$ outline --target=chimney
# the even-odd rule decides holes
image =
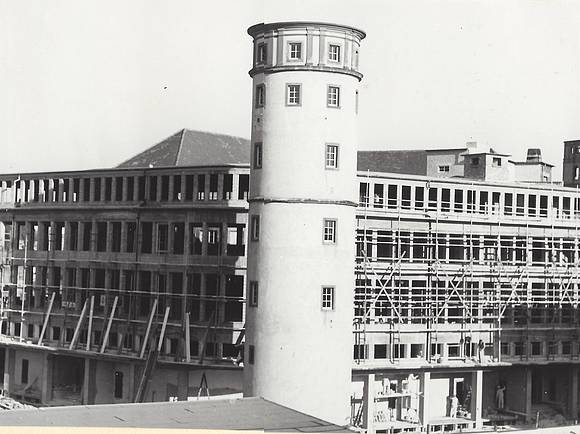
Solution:
[[[472,153],[472,152],[476,151],[477,147],[477,141],[467,141],[466,144],[466,146],[468,153]]]
[[[527,152],[527,155],[526,162],[531,163],[539,163],[542,161],[541,154],[541,149],[537,148],[529,148]]]

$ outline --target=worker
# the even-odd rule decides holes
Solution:
[[[456,418],[459,404],[459,401],[455,394],[449,397],[449,408],[450,408],[449,412],[449,416],[452,418]]]
[[[498,384],[496,387],[496,404],[498,409],[503,409],[504,407],[504,396],[506,388],[507,387]]]
[[[482,363],[484,350],[485,349],[485,345],[483,341],[484,340],[479,340],[478,347],[478,359],[479,363]]]

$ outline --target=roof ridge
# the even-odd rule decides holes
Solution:
[[[183,141],[186,129],[184,128],[180,131],[181,135],[178,147],[178,152],[176,153],[176,157],[174,162],[174,166],[177,166],[180,158],[181,153],[183,146]]]
[[[197,130],[188,128],[184,128],[183,131],[194,132],[200,133],[209,134],[217,136],[222,136],[245,140],[249,141],[250,139],[243,137],[230,134],[221,133],[204,130]]]

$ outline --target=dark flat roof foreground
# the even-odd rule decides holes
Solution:
[[[260,398],[237,398],[239,399],[205,400],[132,404],[119,404],[41,408],[32,410],[12,410],[0,411],[0,426],[12,426],[23,427],[28,426],[97,427],[210,429],[225,430],[256,430],[294,432],[352,432],[347,429]]]

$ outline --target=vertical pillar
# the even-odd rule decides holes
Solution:
[[[15,380],[14,376],[15,374],[15,350],[10,348],[6,348],[5,351],[4,374],[3,388],[4,392],[9,397],[13,388],[12,386]]]
[[[136,376],[135,367],[135,363],[131,362],[129,365],[128,387],[128,389],[129,402],[132,402],[133,399],[135,395],[135,374]]]
[[[421,386],[422,398],[420,402],[419,414],[420,418],[421,424],[425,429],[429,421],[429,410],[430,388],[430,373],[431,372],[427,371],[421,374]]]
[[[189,373],[186,369],[182,369],[178,371],[178,388],[177,395],[179,401],[186,401],[188,394],[189,377]]]
[[[480,429],[483,427],[482,412],[483,379],[483,370],[477,370],[472,372],[472,379],[471,383],[472,387],[471,402],[471,420],[475,422],[475,428]]]
[[[364,378],[363,395],[363,417],[364,425],[367,434],[375,434],[374,422],[375,402],[375,374],[369,374]]]
[[[96,360],[92,360],[89,358],[84,358],[84,376],[82,392],[82,404],[87,405],[94,404],[95,387],[96,367]]]
[[[185,201],[186,183],[186,175],[183,171],[181,174],[181,178],[180,195],[179,201],[183,202]]]
[[[48,404],[52,397],[52,359],[46,351],[43,355],[43,367],[41,381],[41,403]]]
[[[579,367],[574,365],[570,366],[569,385],[569,394],[568,411],[570,419],[574,419],[574,420],[578,418],[578,389]]]
[[[525,391],[525,404],[524,411],[526,414],[526,421],[529,421],[533,415],[532,414],[532,368],[526,366],[524,371]]]

